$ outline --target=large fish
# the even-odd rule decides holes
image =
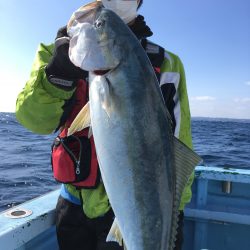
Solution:
[[[113,12],[98,5],[92,8],[80,11],[71,19],[68,31],[71,37],[70,52],[70,57],[73,63],[85,70],[89,71],[89,102],[79,114],[69,130],[69,135],[90,125],[90,120],[102,177],[110,202],[116,217],[116,224],[119,228],[126,246],[128,250],[173,250],[177,226],[178,209],[182,192],[185,185],[195,166],[201,160],[197,155],[174,137],[170,116],[164,103],[156,76],[147,55],[135,36],[120,18]],[[90,108],[90,118],[88,112]]]

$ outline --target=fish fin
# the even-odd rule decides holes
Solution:
[[[107,236],[106,240],[107,242],[112,241],[116,242],[121,246],[123,246],[123,238],[118,225],[117,220],[116,218],[115,218],[112,225],[110,230]]]
[[[99,93],[102,107],[106,113],[109,118],[110,118],[111,110],[111,84],[108,78],[106,77],[105,76],[105,81],[103,81],[102,88],[100,88],[100,92]]]
[[[89,101],[81,110],[76,117],[69,128],[68,127],[68,132],[67,134],[68,136],[71,135],[76,132],[79,131],[83,130],[85,128],[89,127],[91,123],[90,113],[89,106]]]
[[[195,152],[175,137],[174,138],[174,151],[176,175],[176,188],[174,200],[174,205],[172,217],[172,227],[171,225],[172,230],[171,234],[170,245],[172,248],[170,246],[170,250],[174,248],[174,243],[176,239],[178,224],[179,208],[182,194],[186,185],[194,170],[195,166],[197,166],[202,160]]]
[[[90,138],[93,134],[92,126],[89,127],[88,135],[88,139],[90,139]]]
[[[192,173],[194,169],[202,160],[200,156],[196,154],[193,150],[188,147],[178,139],[174,136],[174,157],[175,161],[176,177],[176,184],[177,192],[175,193],[180,193],[179,195],[180,197],[186,185],[188,181],[188,180]]]

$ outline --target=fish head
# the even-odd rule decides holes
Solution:
[[[125,45],[122,38],[125,37],[130,30],[117,14],[110,10],[103,7],[100,1],[96,1],[91,4],[81,8],[74,13],[68,24],[68,33],[70,37],[69,56],[71,61],[78,67],[84,70],[93,72],[102,71],[109,71],[117,67],[126,55],[127,51],[123,49]]]

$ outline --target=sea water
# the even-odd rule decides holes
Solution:
[[[55,189],[61,185],[53,179],[50,156],[51,146],[57,134],[47,135],[38,135],[31,132],[24,128],[17,122],[13,113],[0,113],[0,211],[8,208]],[[192,130],[194,150],[204,159],[204,165],[212,166],[238,168],[250,168],[250,120],[221,119],[201,118],[192,118]]]

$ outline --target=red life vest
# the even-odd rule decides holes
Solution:
[[[78,113],[82,108],[88,101],[88,86],[85,80],[79,80],[76,88],[75,97],[76,101],[65,125],[61,130],[60,134],[56,138],[52,146],[51,160],[54,177],[56,180],[62,183],[70,183],[75,186],[79,187],[88,188],[93,188],[97,186],[100,180],[100,176],[98,164],[94,142],[93,136],[88,138],[89,129],[87,128],[79,132],[76,132],[74,135],[67,137],[67,133],[68,129]]]

